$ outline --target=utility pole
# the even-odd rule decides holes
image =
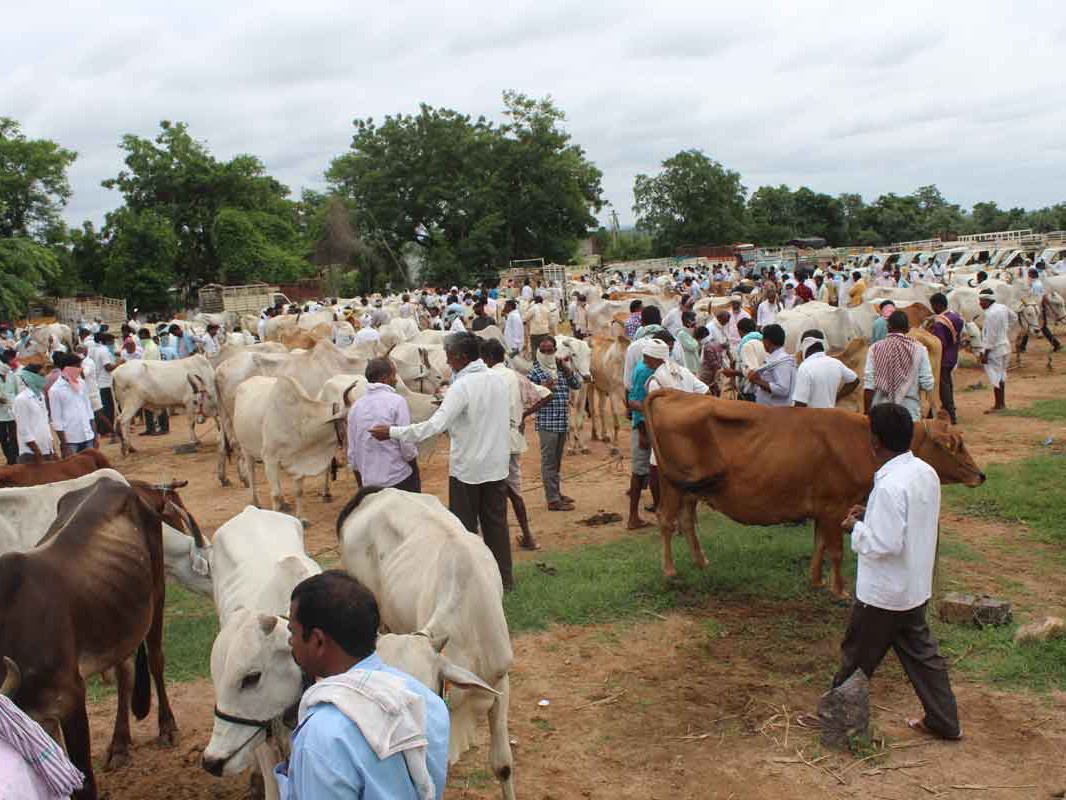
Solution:
[[[615,246],[618,247],[618,241],[620,228],[617,211],[612,207],[609,213],[612,235]]]

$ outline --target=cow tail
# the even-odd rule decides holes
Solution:
[[[136,652],[134,677],[131,707],[136,720],[142,720],[148,716],[151,703],[151,683],[146,646],[142,641]]]

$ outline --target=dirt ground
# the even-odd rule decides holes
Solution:
[[[917,701],[891,656],[873,683],[874,726],[890,743],[887,755],[862,762],[851,756],[823,756],[814,734],[800,726],[797,714],[812,710],[823,687],[805,679],[822,668],[829,679],[844,623],[844,609],[823,639],[796,641],[794,647],[767,649],[759,635],[783,612],[779,603],[759,606],[716,604],[712,607],[603,626],[559,627],[515,638],[510,721],[518,796],[543,800],[574,798],[787,798],[1046,797],[1066,787],[1066,694],[999,693],[977,683],[955,678],[966,739],[959,743],[926,742],[907,731],[904,719],[918,711]],[[173,685],[170,691],[183,739],[175,749],[160,749],[154,743],[154,722],[135,723],[132,765],[98,779],[111,798],[241,798],[247,795],[247,778],[216,779],[201,770],[198,756],[210,736],[212,693],[209,681]],[[534,446],[523,459],[526,493],[534,532],[547,552],[631,536],[618,524],[588,527],[577,521],[600,511],[624,513],[629,455],[593,442],[591,454],[564,459],[564,489],[578,504],[574,512],[548,512],[540,489],[538,451]],[[215,435],[203,426],[203,447],[193,455],[175,455],[171,449],[187,437],[187,420],[176,417],[170,437],[136,439],[139,452],[123,460],[114,446],[105,448],[119,469],[134,478],[189,480],[181,496],[208,534],[248,503],[247,489],[219,487],[215,475]],[[992,400],[988,386],[967,390],[985,379],[968,358],[956,374],[956,396],[968,448],[981,465],[1026,457],[1050,435],[1057,445],[1066,439],[1063,423],[981,414]],[[969,588],[992,591],[1003,574],[1023,582],[1043,611],[1061,611],[1066,604],[1066,578],[1053,569],[1024,575],[1043,547],[1036,544],[1031,557],[997,545],[1017,533],[1002,524],[945,516],[944,525],[985,559],[962,567]],[[1055,358],[1055,373],[1047,370],[1046,344],[1032,345],[1023,369],[1011,372],[1007,403],[1018,408],[1039,399],[1063,396],[1066,356]],[[355,483],[346,475],[335,489],[335,502],[324,504],[316,486],[306,499],[308,552],[328,558],[336,544],[335,517]],[[486,767],[488,731],[482,730],[481,746],[466,754],[450,773],[448,797],[493,799],[499,792]],[[424,488],[446,501],[447,453],[441,447],[423,469]],[[91,708],[94,755],[103,756],[113,720],[113,700]],[[648,558],[658,559],[657,533],[649,543]],[[261,466],[257,477],[267,498]],[[538,557],[516,551],[517,560]]]

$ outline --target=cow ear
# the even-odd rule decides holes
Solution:
[[[261,631],[265,636],[269,636],[274,630],[277,624],[278,619],[276,616],[264,614],[259,614],[257,620]]]
[[[462,689],[471,690],[477,690],[499,696],[500,692],[490,686],[473,673],[455,664],[442,656],[438,656],[439,673],[442,678],[452,685]]]

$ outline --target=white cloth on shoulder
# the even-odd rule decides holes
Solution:
[[[301,724],[313,706],[323,703],[332,704],[357,726],[369,746],[381,760],[402,752],[410,775],[421,800],[434,800],[435,787],[426,762],[425,710],[423,697],[408,689],[403,678],[383,671],[359,669],[322,679],[305,692],[299,706],[298,719]]]

